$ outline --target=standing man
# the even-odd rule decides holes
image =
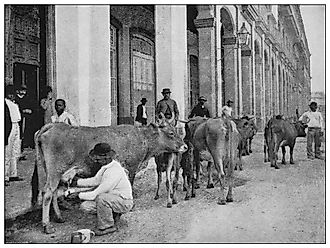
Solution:
[[[21,114],[22,119],[20,123],[20,129],[21,143],[22,141],[21,147],[22,153],[24,148],[29,147],[34,148],[34,134],[37,128],[39,127],[36,127],[35,116],[36,118],[35,107],[36,107],[34,103],[28,94],[28,91],[26,86],[25,85],[21,85],[16,91],[16,99],[15,99],[19,107]],[[20,159],[24,159],[24,155],[23,157]]]
[[[137,107],[137,112],[135,120],[136,122],[136,126],[146,126],[147,124],[147,115],[146,104],[147,100],[146,98],[142,98],[141,101],[141,105],[140,103]]]
[[[210,114],[208,109],[207,108],[204,104],[207,100],[204,96],[200,96],[198,99],[198,102],[192,110],[188,117],[188,118],[192,118],[196,116],[204,117],[209,118],[210,118]]]
[[[21,120],[21,116],[18,105],[15,102],[15,91],[13,85],[7,85],[5,89],[5,101],[6,107],[8,107],[11,126],[10,130],[8,130],[7,123],[6,124],[6,130],[7,130],[10,131],[8,138],[8,143],[5,147],[5,186],[9,186],[9,181],[21,181],[24,179],[19,178],[17,174],[17,162],[20,155],[21,150],[20,131],[19,123]]]
[[[303,113],[299,120],[308,125],[307,142],[307,158],[310,159],[314,159],[314,156],[312,147],[313,141],[315,145],[315,158],[323,160],[325,159],[321,156],[320,145],[321,147],[321,141],[320,139],[323,134],[323,118],[321,113],[317,111],[316,111],[318,107],[316,102],[311,102],[309,106],[311,110],[304,113]]]
[[[171,92],[169,88],[164,88],[162,91],[163,99],[158,102],[156,108],[156,120],[158,121],[164,118],[168,121],[171,125],[176,126],[179,115],[179,112],[176,101],[172,100],[170,97]]]
[[[82,210],[89,213],[97,213],[97,227],[94,231],[95,235],[99,236],[115,232],[117,228],[115,225],[118,221],[121,215],[130,211],[133,206],[132,188],[125,170],[118,161],[113,160],[115,153],[107,143],[98,143],[89,153],[90,160],[100,164],[102,166],[95,176],[90,178],[74,180],[71,186],[86,187],[94,187],[93,190],[79,193],[78,197],[84,201],[81,205]],[[70,189],[65,193],[66,197],[70,194],[75,193],[75,189]]]
[[[43,122],[42,124],[44,125],[48,123],[51,123],[51,117],[53,113],[52,96],[53,94],[51,86],[46,86],[42,93],[43,93],[42,99],[40,101],[40,107],[42,108],[43,112]]]

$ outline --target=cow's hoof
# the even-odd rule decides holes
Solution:
[[[274,165],[275,169],[280,169],[280,167],[276,165],[275,166]]]
[[[159,195],[156,195],[154,198],[154,200],[158,200],[159,199]]]
[[[196,196],[196,194],[194,193],[192,193],[191,198],[195,198]]]
[[[172,202],[172,204],[177,204],[179,202],[175,199],[173,199]]]
[[[227,197],[226,201],[229,202],[233,202],[233,198],[231,197]]]
[[[242,171],[244,169],[241,167],[239,167],[240,171]]]
[[[172,208],[172,203],[167,203],[167,208]]]
[[[188,190],[187,189],[186,187],[183,187],[183,190],[184,192]]]
[[[292,161],[290,161],[290,164],[296,164]]]
[[[252,153],[252,150],[249,150],[249,153]]]
[[[173,198],[173,194],[174,193],[170,194],[170,198]]]
[[[206,188],[209,189],[210,188],[214,188],[214,185],[212,184],[208,184]]]
[[[270,167],[275,167],[275,165],[271,165]]]
[[[220,199],[222,200],[218,200],[218,204],[221,205],[226,205],[226,200]]]
[[[185,196],[184,200],[186,200],[184,201],[190,200],[190,196]]]
[[[286,162],[284,161],[281,162],[283,163],[281,164],[286,165]]]
[[[55,218],[55,221],[58,223],[64,223],[65,222],[64,218],[60,217],[61,218]]]
[[[48,224],[49,225],[45,225],[44,228],[44,233],[49,234],[51,234],[55,232],[56,231],[54,227],[52,225]]]

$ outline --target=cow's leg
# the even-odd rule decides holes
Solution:
[[[137,193],[135,191],[133,186],[136,173],[134,172],[136,171],[129,171],[129,176],[128,174],[129,180],[131,184],[133,195],[134,198],[137,198]]]
[[[212,166],[213,162],[209,161],[208,162],[207,166],[208,176],[208,183],[206,188],[214,188],[213,175],[212,170]]]
[[[42,222],[44,230],[44,231],[46,234],[50,234],[55,232],[55,228],[50,224],[49,211],[50,213],[50,205],[52,201],[53,193],[49,187],[48,186],[46,190],[43,194],[43,198],[42,205],[43,206],[42,211]]]
[[[282,151],[282,164],[286,165],[284,164],[286,164],[286,160],[285,157],[286,151],[285,146],[283,146],[281,147]]]
[[[57,196],[58,190],[56,190],[53,194],[53,199],[52,203],[55,215],[56,222],[60,223],[64,223],[65,222],[61,215],[60,209],[59,208],[57,198],[59,197]]]
[[[155,200],[159,199],[159,194],[160,186],[162,182],[162,174],[161,167],[160,165],[159,167],[157,163],[157,187],[156,194],[154,198]]]
[[[228,191],[226,199],[227,202],[233,202],[232,190],[233,184],[233,179],[232,175],[231,175],[227,177],[228,183]]]
[[[290,164],[294,164],[293,157],[293,151],[295,143],[295,140],[291,146],[290,144]]]
[[[280,168],[277,163],[278,157],[278,152],[280,144],[280,142],[278,140],[276,135],[275,134],[274,145],[273,161],[273,167],[275,167],[275,169],[280,169]]]
[[[172,166],[174,166],[175,176],[174,175],[173,186],[173,193],[172,202],[173,204],[177,204],[178,202],[177,198],[176,193],[178,187],[179,173],[179,155],[175,155],[174,163],[176,163]]]
[[[194,166],[196,170],[196,179],[195,188],[198,189],[200,188],[200,154],[198,150],[196,149],[195,148],[193,152],[194,154]]]
[[[250,155],[252,152],[252,138],[249,138],[248,141],[248,148]]]
[[[174,156],[176,156],[172,153],[170,154],[169,154],[167,167],[166,168],[166,179],[167,197],[167,207],[170,208],[172,207],[172,201],[173,191],[171,183],[171,171],[173,166],[174,160]]]

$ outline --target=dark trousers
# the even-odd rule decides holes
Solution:
[[[319,156],[321,155],[320,151],[321,143],[321,128],[308,128],[307,139],[307,156],[310,157],[314,157],[313,150],[312,146],[314,141],[315,156]]]

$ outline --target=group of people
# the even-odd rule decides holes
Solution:
[[[24,148],[29,147],[34,148],[34,133],[40,129],[42,125],[52,122],[63,122],[72,125],[77,125],[76,119],[72,115],[65,111],[65,102],[62,98],[55,101],[55,109],[57,113],[53,114],[52,89],[48,86],[43,92],[44,96],[40,102],[40,108],[38,109],[30,98],[29,98],[26,86],[21,86],[15,89],[14,85],[7,85],[5,88],[5,186],[9,186],[11,182],[25,180],[18,176],[17,165],[18,160],[26,160],[24,153]],[[43,120],[39,120],[42,116]]]

